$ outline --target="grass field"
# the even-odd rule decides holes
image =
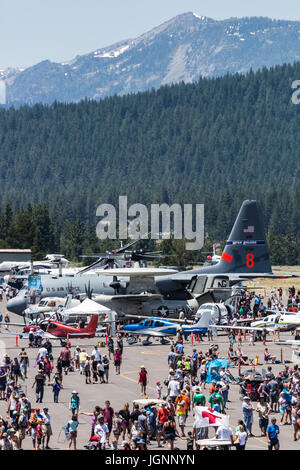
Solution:
[[[259,278],[252,281],[249,281],[242,283],[251,289],[253,287],[264,288],[262,289],[257,289],[257,293],[264,293],[268,296],[275,287],[277,289],[282,286],[284,297],[289,287],[294,286],[297,292],[300,288],[300,266],[273,266],[273,273],[278,275],[287,273],[292,274],[299,277],[283,279],[282,278],[276,279]]]

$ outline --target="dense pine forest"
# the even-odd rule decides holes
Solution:
[[[32,248],[36,259],[47,252],[59,250],[76,261],[83,252],[91,252],[104,247],[95,235],[96,209],[100,203],[118,204],[118,195],[128,195],[128,204],[179,203],[205,203],[206,252],[211,241],[225,241],[242,201],[251,198],[259,200],[264,213],[273,262],[277,264],[300,264],[300,106],[292,103],[292,82],[300,78],[300,62],[244,75],[236,75],[213,79],[200,78],[197,83],[166,86],[157,90],[106,99],[99,102],[86,100],[76,104],[54,103],[50,106],[24,106],[18,109],[0,109],[0,247]]]

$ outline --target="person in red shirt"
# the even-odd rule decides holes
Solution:
[[[108,431],[107,436],[107,443],[109,447],[110,440],[110,436],[112,429],[113,422],[114,410],[110,405],[110,401],[108,400],[106,401],[105,402],[105,406],[103,410],[104,418],[104,423],[107,425],[109,433]]]
[[[216,383],[217,382],[213,381],[211,387],[209,389],[209,393],[210,395],[215,392],[215,387]]]
[[[144,366],[141,366],[139,374],[139,378],[138,381],[141,387],[141,393],[142,395],[146,395],[146,388],[148,380],[148,374]]]
[[[114,363],[116,370],[116,374],[119,375],[120,373],[120,368],[122,356],[121,350],[118,348],[117,348],[114,354]]]
[[[166,403],[165,405],[164,401],[159,409],[158,408],[156,421],[157,429],[157,441],[158,447],[162,447],[160,443],[161,436],[163,435],[163,427],[165,422],[167,422],[169,414],[169,410],[166,407]]]
[[[41,419],[37,419],[36,434],[36,446],[35,450],[40,450],[40,446],[42,441],[43,436],[42,427],[43,420]]]

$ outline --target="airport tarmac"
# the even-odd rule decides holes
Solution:
[[[116,410],[122,409],[125,402],[129,403],[132,410],[132,400],[141,398],[140,387],[137,382],[139,369],[142,364],[148,370],[149,383],[147,387],[148,398],[156,398],[155,384],[159,380],[163,386],[163,394],[167,390],[163,383],[168,374],[167,356],[170,349],[170,345],[162,345],[154,339],[152,345],[144,347],[141,343],[134,345],[129,345],[124,341],[123,359],[120,375],[116,375],[113,363],[110,364],[110,375],[108,384],[85,385],[85,377],[77,371],[63,376],[63,389],[60,393],[58,404],[53,403],[52,386],[46,386],[42,405],[36,404],[34,391],[32,387],[36,370],[33,366],[39,349],[28,348],[28,340],[20,339],[16,348],[16,336],[4,337],[4,325],[2,325],[0,336],[0,361],[6,351],[12,358],[17,357],[22,347],[26,348],[30,362],[27,379],[24,384],[24,388],[33,408],[47,406],[50,414],[53,433],[50,442],[50,448],[58,450],[66,449],[67,443],[65,439],[63,428],[71,416],[69,409],[69,401],[72,390],[76,389],[79,393],[81,404],[81,411],[92,412],[95,405],[103,407],[106,400],[110,400],[112,407]],[[234,430],[238,420],[242,418],[242,404],[239,393],[240,386],[230,384],[229,399],[227,413],[230,418],[230,425]],[[280,442],[280,448],[286,450],[300,450],[300,442],[293,442],[293,425],[281,425],[279,438]],[[255,412],[253,430],[255,436],[248,439],[246,449],[251,450],[267,450],[267,442],[265,437],[260,437],[260,430],[258,424],[258,413]],[[91,427],[91,417],[80,414],[77,445],[78,449],[82,449],[89,439]],[[258,354],[260,363],[262,363],[264,347],[260,341],[253,346],[249,346],[249,336],[242,346],[242,351],[252,359]],[[193,348],[206,352],[211,343],[204,338],[203,342],[191,344],[191,339],[184,341],[184,354],[191,354]],[[72,352],[77,345],[85,348],[89,354],[100,339],[94,339],[71,340]],[[227,335],[220,333],[213,341],[219,345],[220,357],[226,358],[229,344]],[[269,341],[266,345],[271,353],[280,359],[281,346],[275,345],[273,341]],[[53,348],[54,364],[62,348],[59,341],[52,341]],[[292,352],[291,347],[283,346],[283,360],[290,360]],[[177,438],[174,446],[180,449],[186,449],[186,440]],[[6,417],[7,402],[0,400],[0,415]],[[192,429],[193,417],[190,412],[186,425],[185,434]],[[27,436],[23,444],[23,449],[32,449],[31,438]],[[10,313],[11,322],[22,322],[22,317]],[[285,366],[275,363],[272,367],[275,375]],[[280,333],[282,341],[291,338],[291,333]],[[151,441],[150,450],[157,450],[156,441]],[[237,376],[239,370],[235,367],[230,369],[232,375]],[[267,363],[257,366],[258,371],[267,368]],[[10,326],[10,331],[21,331],[22,328]],[[209,383],[203,393],[208,397]],[[214,431],[210,427],[209,437],[214,437]],[[2,312],[6,311],[3,301],[0,306]],[[279,425],[279,413],[270,414],[276,417]],[[107,348],[101,348],[101,352],[107,353]],[[273,340],[273,333],[267,339]],[[243,366],[242,371],[251,367]]]

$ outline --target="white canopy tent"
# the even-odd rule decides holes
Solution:
[[[87,317],[87,316],[91,317],[93,315],[106,315],[107,317],[108,326],[110,331],[110,336],[115,336],[116,330],[116,320],[117,314],[113,311],[107,307],[100,304],[92,300],[87,298],[83,302],[76,306],[72,308],[67,309],[62,312],[62,316],[64,319],[72,317],[78,317],[82,316]]]
[[[102,305],[88,298],[76,306],[75,307],[64,310],[64,314],[73,315],[78,315],[82,314],[89,315],[94,315],[96,314],[101,315],[110,314],[108,313],[112,310],[107,307]]]

